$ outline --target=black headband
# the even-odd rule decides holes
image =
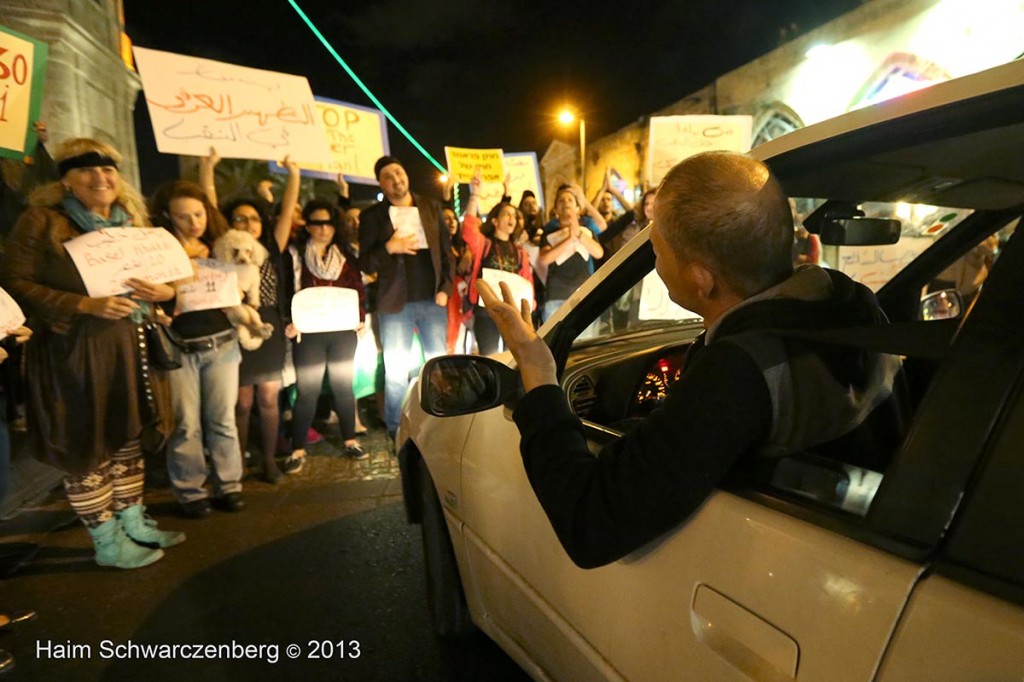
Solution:
[[[69,170],[77,168],[111,166],[117,168],[117,162],[109,156],[103,155],[95,151],[91,151],[83,154],[65,159],[58,163],[58,168],[59,176],[63,177]]]

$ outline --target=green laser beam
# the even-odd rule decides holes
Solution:
[[[445,168],[405,129],[391,113],[369,89],[336,51],[331,44],[299,6],[295,0],[287,0],[309,28],[346,72],[368,97],[384,114],[389,121],[402,133],[417,150],[441,172],[447,172]]]

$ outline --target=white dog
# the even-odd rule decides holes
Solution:
[[[240,345],[247,350],[254,350],[260,347],[265,339],[270,338],[273,331],[273,325],[262,321],[258,311],[260,304],[260,268],[269,257],[267,250],[249,232],[242,230],[230,229],[214,243],[213,253],[216,260],[237,265],[238,283],[242,297],[242,305],[226,308],[225,312],[232,325],[236,328]]]

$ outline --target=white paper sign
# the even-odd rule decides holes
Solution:
[[[0,338],[7,336],[9,332],[25,323],[26,319],[24,314],[20,307],[17,303],[7,292],[0,288]]]
[[[287,155],[297,162],[328,163],[330,146],[320,122],[312,92],[306,78],[177,54],[136,47],[134,51],[159,152],[203,156],[207,155],[212,145],[223,158],[280,159]]]
[[[532,283],[516,273],[508,272],[491,268],[481,268],[480,277],[501,297],[500,283],[504,281],[509,287],[518,310],[520,300],[526,300],[532,308],[534,301],[534,293]],[[478,297],[478,304],[482,307],[486,307],[483,297]]]
[[[676,304],[671,300],[666,286],[656,271],[652,270],[645,277],[642,282],[638,313],[638,319],[643,321],[650,320],[679,320],[700,319],[701,316]]]
[[[565,251],[555,260],[555,264],[561,265],[575,254],[579,254],[584,260],[590,259],[590,253],[580,241],[586,237],[581,236],[577,241],[577,243],[574,250],[569,250]],[[550,246],[556,247],[566,239],[568,233],[563,233],[559,230],[547,234],[546,238]],[[585,226],[581,226],[581,235],[583,230],[590,230]]]
[[[155,283],[164,283],[193,276],[190,260],[176,237],[163,228],[122,227],[100,229],[75,238],[64,244],[82,278],[90,297],[101,297],[117,295],[130,291],[123,282],[131,278],[143,279]]]
[[[181,313],[237,306],[242,302],[238,282],[238,265],[210,259],[196,259],[197,273],[195,280],[177,286],[176,311]]]
[[[292,321],[300,333],[317,333],[356,329],[360,323],[358,291],[349,288],[324,286],[303,289],[296,293],[292,301]]]
[[[396,234],[403,237],[414,234],[417,238],[416,247],[417,250],[427,249],[428,245],[424,229],[418,208],[414,207],[408,207],[390,206],[388,210]]]
[[[703,115],[679,115],[681,116],[651,117],[649,125],[649,142],[647,154],[647,174],[649,186],[656,187],[671,168],[684,159],[701,152],[720,150],[745,153],[749,151],[752,139],[752,117],[747,115],[725,116]]]

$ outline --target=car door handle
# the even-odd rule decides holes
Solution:
[[[706,585],[700,583],[695,592],[691,614],[691,624],[696,638],[739,670],[753,679],[777,682],[795,679],[799,657],[799,646],[794,639],[762,618],[721,593]]]

